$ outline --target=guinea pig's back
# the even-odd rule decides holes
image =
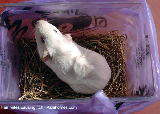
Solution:
[[[111,77],[111,70],[105,58],[106,57],[104,57],[98,53],[94,51],[90,50],[80,46],[77,43],[77,46],[83,55],[85,55],[86,58],[89,63],[90,64],[94,66],[94,68],[92,72],[87,75],[89,76],[86,76],[86,81],[90,82],[88,81],[90,81],[91,86],[97,86],[99,88],[104,88],[107,84]]]

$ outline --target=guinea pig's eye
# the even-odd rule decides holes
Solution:
[[[56,33],[57,33],[57,30],[53,29]]]
[[[45,38],[41,37],[41,42],[44,43],[45,43],[44,39]]]

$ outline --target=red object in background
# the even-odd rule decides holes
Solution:
[[[25,0],[0,0],[0,3],[13,3],[21,1],[27,1]]]
[[[0,3],[14,3],[22,1],[28,1],[26,0],[0,0]],[[0,8],[0,12],[2,12],[4,8]]]

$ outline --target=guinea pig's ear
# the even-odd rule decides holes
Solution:
[[[64,34],[64,36],[67,40],[72,41],[72,39],[71,34]]]

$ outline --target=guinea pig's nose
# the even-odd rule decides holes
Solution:
[[[40,18],[38,19],[37,19],[32,22],[33,26],[34,26],[40,22],[42,20],[47,21],[47,18]]]
[[[36,22],[36,24],[41,21],[47,21],[47,19],[45,18],[40,18],[42,19],[38,19]]]

